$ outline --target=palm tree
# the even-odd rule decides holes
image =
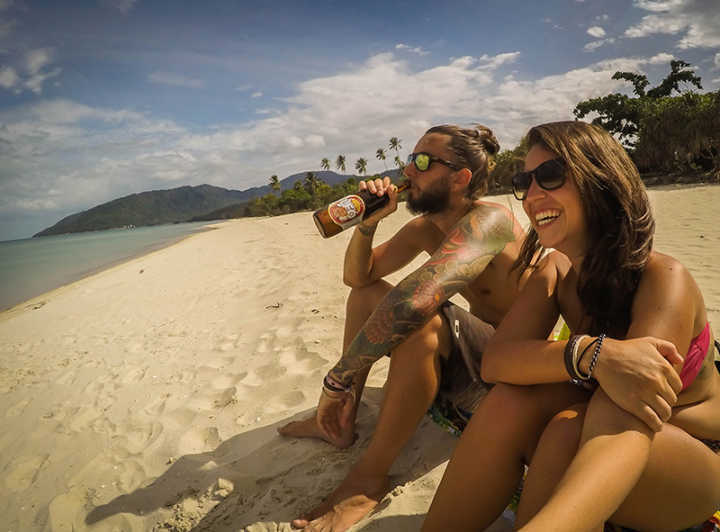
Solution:
[[[337,159],[335,164],[337,169],[344,172],[346,169],[346,159],[344,155],[338,155]]]
[[[328,158],[323,158],[321,162],[321,168],[326,171],[330,169],[330,162]]]
[[[384,149],[379,147],[376,151],[376,158],[379,160],[383,161],[384,166],[387,171],[387,166],[385,162],[386,160],[386,154]]]
[[[308,193],[312,196],[314,196],[316,191],[319,184],[319,181],[316,175],[312,172],[307,172],[304,182],[304,187]]]
[[[273,191],[279,191],[281,187],[277,175],[272,175],[270,178],[270,186]]]
[[[405,166],[405,165],[401,158],[397,155],[394,157],[394,161],[399,170],[402,172]]]
[[[389,140],[389,148],[396,151],[397,153],[402,148],[401,144],[401,140],[397,137],[391,137]]]
[[[357,170],[360,175],[364,175],[366,173],[367,169],[367,160],[363,158],[361,158],[356,161],[355,165],[355,169]]]

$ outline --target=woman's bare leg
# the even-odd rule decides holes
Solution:
[[[581,438],[585,411],[587,404],[579,404],[571,407],[557,414],[548,425],[541,436],[529,467],[517,513],[516,527],[520,528],[533,518],[547,502],[577,453]]]
[[[647,530],[678,530],[701,522],[712,514],[720,503],[720,458],[700,442],[678,427],[667,424],[655,435],[638,419],[616,406],[600,389],[590,402],[583,430],[580,449],[547,503],[540,511],[522,530],[532,531],[591,530],[600,526],[607,520],[625,526]],[[545,453],[539,448],[536,460]]]
[[[434,498],[423,527],[423,531],[452,531],[481,530],[488,527],[502,512],[508,503],[523,473],[523,466],[531,457],[541,433],[552,416],[570,405],[588,398],[584,392],[573,386],[564,384],[552,385],[520,386],[497,384],[482,401],[464,432],[453,454]]]

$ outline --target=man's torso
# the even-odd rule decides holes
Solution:
[[[512,266],[520,251],[524,234],[518,223],[509,211],[507,215],[511,217],[514,225],[515,240],[507,244],[499,254],[495,256],[485,269],[464,289],[459,292],[468,302],[470,312],[496,327],[509,309],[516,297],[526,277],[518,270],[512,270]],[[445,239],[447,235],[425,216],[419,225],[417,237],[424,251],[431,255],[437,250]],[[494,209],[504,209],[499,205],[487,202],[477,202],[475,208]]]

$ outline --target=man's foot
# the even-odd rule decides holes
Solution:
[[[388,478],[384,476],[363,479],[348,477],[325,501],[302,517],[292,521],[292,526],[310,532],[344,532],[371,512],[389,490]]]
[[[321,439],[339,448],[346,448],[353,444],[356,438],[353,422],[343,432],[339,438],[335,438],[323,431],[317,422],[316,413],[304,420],[291,422],[284,426],[278,429],[278,433],[283,436],[301,438],[314,438]]]

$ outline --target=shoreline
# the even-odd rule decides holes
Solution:
[[[129,256],[117,259],[103,265],[95,267],[71,276],[71,279],[51,289],[29,297],[19,302],[7,307],[0,307],[0,321],[2,321],[6,313],[12,313],[38,305],[36,301],[51,297],[57,292],[72,286],[84,280],[132,261],[146,256],[177,244],[188,238],[210,231],[217,229],[217,225],[221,224],[223,219],[215,223],[211,222],[192,233],[175,237],[167,241],[161,243],[151,244],[133,253]]]

